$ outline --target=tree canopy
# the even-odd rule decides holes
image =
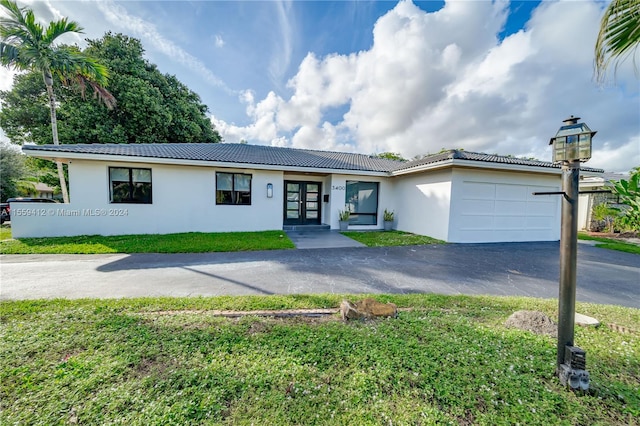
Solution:
[[[3,203],[7,198],[16,197],[18,194],[18,183],[23,177],[25,173],[24,160],[24,156],[13,147],[6,143],[0,142],[0,199]]]
[[[117,107],[109,110],[94,102],[82,102],[82,93],[59,84],[54,84],[58,105],[57,112],[60,143],[147,143],[218,142],[222,139],[206,115],[207,108],[201,101],[200,97],[178,80],[175,76],[163,74],[143,57],[144,50],[140,40],[120,34],[109,33],[96,40],[87,40],[88,44],[82,53],[97,59],[109,69],[109,90],[117,101]],[[0,91],[2,106],[0,113],[0,125],[13,143],[34,142],[40,144],[49,143],[51,139],[47,95],[42,84],[41,75],[32,72],[16,76],[13,88],[9,91]]]
[[[35,72],[42,75],[49,106],[52,141],[55,145],[59,144],[57,121],[57,104],[54,89],[54,75],[65,85],[75,84],[83,97],[87,85],[93,88],[94,94],[110,108],[115,105],[115,100],[109,91],[105,89],[108,77],[108,71],[102,64],[89,55],[86,55],[73,46],[59,45],[56,42],[59,37],[69,33],[82,33],[82,28],[77,23],[66,18],[50,22],[46,28],[39,24],[32,9],[18,6],[16,2],[9,0],[0,0],[0,4],[4,13],[0,18],[0,63],[6,67]],[[62,162],[56,161],[62,195],[65,203],[69,202]]]

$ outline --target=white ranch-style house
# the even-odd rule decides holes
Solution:
[[[349,228],[355,230],[383,229],[383,213],[385,209],[395,212],[394,229],[430,236],[450,242],[468,243],[560,240],[560,197],[556,195],[534,196],[533,192],[560,191],[561,169],[552,163],[456,150],[448,151],[413,161],[401,162],[359,154],[239,144],[88,144],[23,146],[23,152],[34,157],[63,161],[69,165],[70,204],[41,205],[12,203],[12,233],[15,238],[86,235],[161,234],[184,232],[262,231],[323,224],[332,229],[339,229],[339,209],[352,211]]]

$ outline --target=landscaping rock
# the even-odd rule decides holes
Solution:
[[[536,334],[547,335],[555,337],[557,336],[557,325],[553,320],[543,313],[538,311],[531,311],[521,310],[513,313],[506,321],[505,326],[509,328],[516,328],[532,332]]]
[[[377,317],[397,317],[397,306],[392,303],[381,303],[371,298],[367,298],[355,303],[345,300],[341,302],[340,309],[341,315],[343,320],[364,319],[369,319]]]
[[[582,314],[576,313],[575,314],[575,324],[582,326],[591,326],[598,327],[601,323],[596,319]]]

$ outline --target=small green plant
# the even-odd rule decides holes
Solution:
[[[386,221],[393,221],[394,219],[394,211],[390,211],[386,209],[385,209],[383,213],[383,220]]]
[[[349,221],[351,213],[348,209],[344,209],[346,210],[339,210],[339,220],[342,221]]]
[[[622,210],[622,214],[619,220],[619,224],[629,230],[636,231],[640,231],[640,167],[636,167],[632,172],[629,180],[612,181],[613,187],[613,192],[619,195],[621,203],[626,205],[626,208]]]
[[[606,202],[597,205],[593,207],[592,211],[592,215],[593,219],[599,222],[604,222],[605,225],[610,233],[614,233],[614,226],[616,219],[619,214],[619,210],[611,207]]]

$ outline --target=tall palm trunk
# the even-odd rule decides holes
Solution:
[[[53,79],[50,70],[43,70],[43,76],[49,99],[52,129],[53,141],[54,145],[59,145],[55,99],[55,95],[53,89]],[[62,161],[56,160],[57,169],[64,203],[69,203],[69,199]]]

